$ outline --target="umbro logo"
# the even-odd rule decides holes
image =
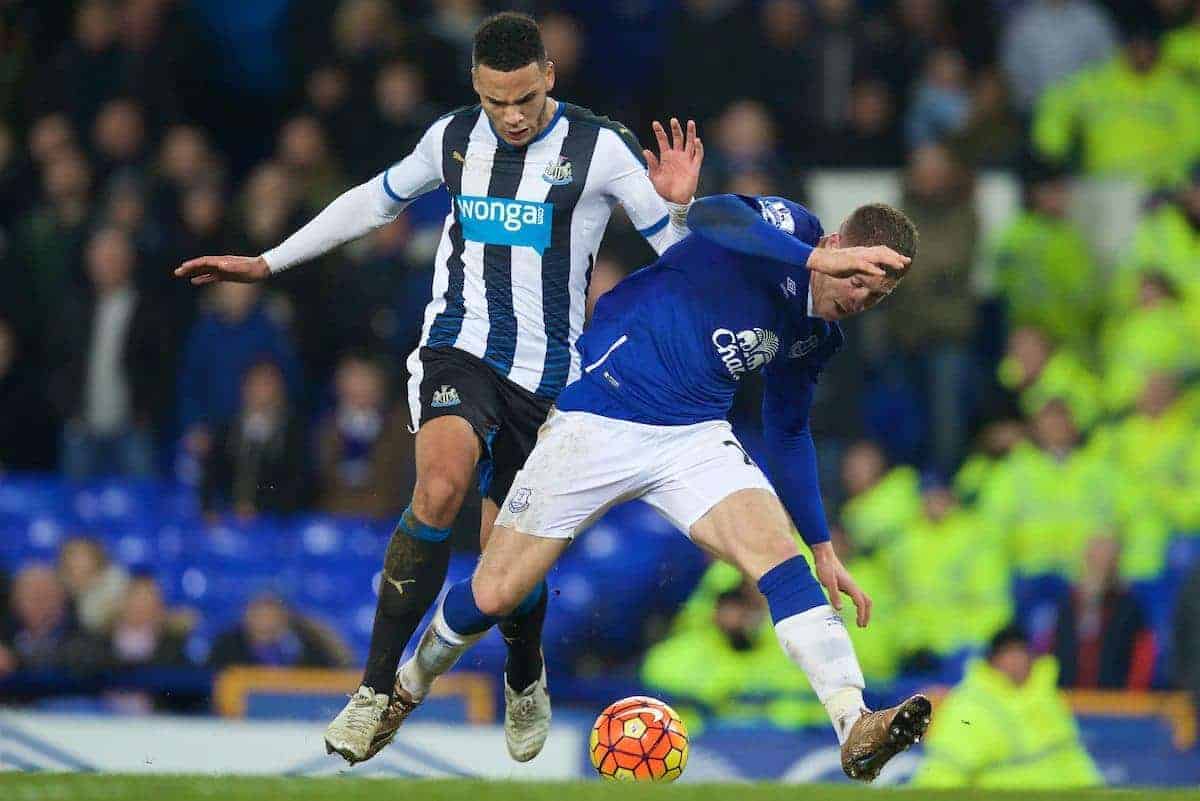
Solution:
[[[788,276],[785,281],[780,284],[780,288],[785,297],[795,297],[798,293],[798,288],[794,278]]]
[[[457,389],[446,385],[442,385],[440,389],[434,392],[432,399],[431,406],[435,408],[441,408],[459,405],[461,402]]]

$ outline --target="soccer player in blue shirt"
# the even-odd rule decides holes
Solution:
[[[843,769],[852,778],[870,781],[890,758],[922,737],[931,711],[928,700],[918,695],[891,709],[870,713],[863,703],[864,678],[840,615],[842,592],[854,599],[859,626],[868,624],[871,602],[833,553],[820,496],[809,415],[818,374],[844,341],[838,319],[865,311],[886,297],[903,277],[916,250],[916,228],[902,213],[881,203],[858,208],[833,235],[824,236],[818,219],[799,205],[780,198],[722,195],[696,201],[687,219],[692,234],[666,251],[656,263],[630,276],[600,300],[591,326],[580,339],[583,375],[561,394],[530,456],[514,480],[473,578],[452,587],[415,653],[400,669],[397,697],[384,721],[395,727],[421,702],[435,677],[451,667],[458,656],[538,585],[571,540],[614,504],[638,497],[662,513],[703,549],[737,566],[766,596],[781,645],[804,672],[829,713],[842,747]],[[726,419],[739,378],[760,368],[765,374],[763,421],[770,479],[744,452]],[[794,525],[812,551],[817,580],[792,539]]]

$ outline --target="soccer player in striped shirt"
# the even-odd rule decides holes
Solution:
[[[671,136],[655,122],[659,155],[643,149],[625,126],[553,97],[554,67],[546,55],[536,21],[525,15],[504,12],[486,20],[475,34],[472,79],[481,103],[449,113],[429,126],[412,153],[370,181],[347,191],[281,245],[259,256],[207,256],[184,263],[175,274],[200,285],[218,281],[261,281],[394,220],[411,200],[444,184],[452,197],[436,256],[433,297],[426,310],[420,345],[408,360],[410,406],[416,441],[417,481],[412,501],[401,517],[386,552],[375,621],[362,686],[325,732],[327,749],[354,763],[370,757],[391,740],[395,730],[380,732],[380,720],[394,693],[395,675],[403,649],[443,585],[448,566],[450,529],[476,471],[484,497],[480,539],[486,543],[499,508],[561,389],[582,374],[575,342],[582,330],[587,289],[594,260],[612,210],[618,203],[659,254],[686,235],[686,212],[696,189],[704,149],[692,123],[671,122]],[[510,754],[519,761],[531,760],[541,749],[549,729],[550,709],[540,643],[547,598],[543,582],[499,625],[507,644],[505,732]]]

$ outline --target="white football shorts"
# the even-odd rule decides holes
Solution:
[[[774,490],[760,468],[748,456],[727,421],[713,421],[681,426],[658,426],[618,420],[583,412],[553,410],[540,430],[535,447],[516,476],[495,523],[538,537],[573,539],[614,505],[637,498],[647,502],[687,535],[694,523],[724,498],[742,489]]]

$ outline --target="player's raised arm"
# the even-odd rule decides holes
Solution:
[[[726,194],[703,198],[692,204],[688,221],[691,230],[706,239],[729,250],[842,278],[858,275],[883,276],[891,270],[900,271],[907,269],[910,259],[885,246],[833,248],[817,246],[821,232],[815,219],[799,219],[779,200],[774,201],[780,208],[770,207],[769,200]],[[773,283],[780,279],[777,265],[763,264],[763,278]]]
[[[188,279],[196,286],[221,281],[248,283],[263,281],[271,275],[316,258],[343,244],[395,220],[405,207],[419,196],[437,187],[442,181],[438,143],[445,124],[439,121],[428,130],[412,153],[372,179],[348,190],[333,201],[313,219],[276,247],[258,256],[204,256],[187,261],[174,271],[176,277]]]
[[[689,209],[697,187],[703,158],[703,144],[697,135],[695,121],[688,121],[686,135],[678,119],[671,118],[671,138],[662,124],[656,121],[653,126],[659,153],[643,148],[630,131],[622,127],[606,135],[613,172],[608,191],[625,209],[634,225],[656,251],[660,254],[688,234],[687,219]]]

